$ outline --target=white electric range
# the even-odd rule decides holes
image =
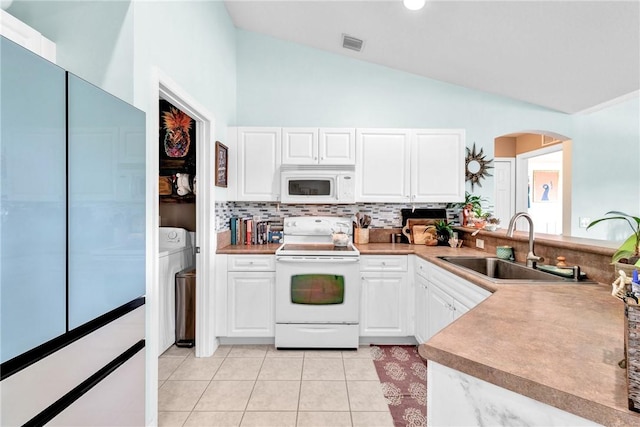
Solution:
[[[280,348],[357,348],[359,339],[360,296],[361,286],[359,278],[359,252],[351,242],[352,232],[351,217],[326,217],[310,216],[285,219],[283,243],[276,252],[276,316],[275,347]],[[346,246],[335,246],[332,242],[333,232],[345,232],[349,241]]]

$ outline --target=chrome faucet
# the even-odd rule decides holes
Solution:
[[[520,217],[524,217],[528,221],[529,225],[529,251],[526,258],[526,265],[532,268],[536,268],[536,263],[544,261],[544,258],[535,255],[534,250],[534,227],[532,219],[528,213],[524,212],[517,212],[511,219],[509,224],[507,233],[507,237],[513,237],[513,233],[515,229],[516,222]]]

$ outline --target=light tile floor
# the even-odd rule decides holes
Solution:
[[[172,347],[159,358],[158,426],[297,426],[338,427],[342,426],[393,427],[393,421],[382,392],[377,373],[368,347],[362,347],[355,351],[278,351],[271,345],[220,346],[214,355],[208,358],[195,358],[193,349]]]

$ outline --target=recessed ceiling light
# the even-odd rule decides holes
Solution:
[[[403,3],[406,8],[413,11],[419,10],[423,8],[425,6],[426,0],[403,0]]]

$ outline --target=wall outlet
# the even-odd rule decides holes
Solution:
[[[476,248],[483,249],[484,249],[484,240],[482,239],[476,239]]]
[[[591,219],[588,217],[579,217],[579,227],[582,228],[587,228],[590,223],[591,223]]]

